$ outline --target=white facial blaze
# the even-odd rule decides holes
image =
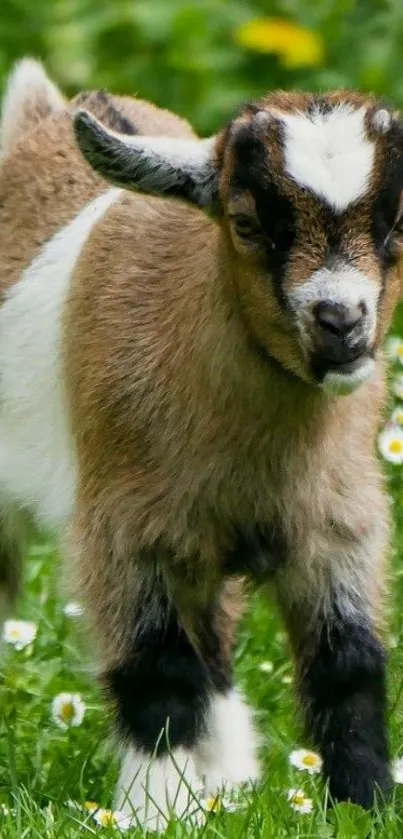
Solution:
[[[283,122],[285,130],[284,156],[286,172],[301,186],[309,189],[338,211],[343,211],[352,203],[358,200],[366,191],[374,162],[374,143],[367,137],[364,123],[366,112],[364,107],[355,109],[347,103],[336,107],[328,113],[317,112],[312,114],[279,114],[279,119]]]

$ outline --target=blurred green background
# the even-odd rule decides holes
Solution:
[[[83,0],[0,0],[0,81],[15,59],[28,54],[44,59],[50,72],[68,94],[87,87],[103,87],[120,92],[136,93],[188,117],[202,133],[210,133],[230,117],[240,102],[255,97],[273,87],[322,89],[346,86],[375,91],[391,99],[398,106],[403,106],[403,0],[252,0]]]

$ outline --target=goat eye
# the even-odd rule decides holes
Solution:
[[[257,236],[261,233],[261,228],[258,221],[252,216],[243,214],[231,216],[230,217],[237,235],[243,238],[251,238]]]

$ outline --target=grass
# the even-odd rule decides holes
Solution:
[[[99,827],[89,813],[66,806],[68,799],[80,802],[93,799],[101,806],[110,807],[117,771],[109,736],[111,728],[92,673],[83,618],[69,619],[63,613],[63,601],[57,591],[59,577],[58,556],[50,544],[38,542],[32,545],[26,569],[26,593],[19,610],[21,616],[39,623],[37,638],[31,647],[18,652],[9,646],[4,650],[0,678],[0,802],[16,812],[7,816],[0,814],[0,839],[70,839],[77,836],[117,836],[121,832],[113,827]],[[257,710],[259,727],[263,737],[263,777],[260,789],[242,794],[238,811],[210,814],[203,828],[190,830],[183,824],[173,821],[165,835],[178,839],[189,836],[219,839],[257,839],[263,837],[352,837],[401,837],[403,830],[403,787],[396,786],[393,799],[383,812],[371,816],[357,807],[341,805],[326,813],[326,793],[319,778],[293,768],[289,763],[289,753],[303,743],[295,708],[286,640],[276,615],[261,593],[252,597],[249,613],[241,628],[236,660],[238,681]],[[403,570],[395,557],[392,592],[390,675],[390,725],[393,755],[403,751],[402,702],[403,680],[403,610],[398,607],[403,601]],[[87,707],[82,726],[64,731],[52,721],[51,704],[55,695],[63,691],[81,693]],[[287,790],[300,786],[313,800],[312,814],[293,813],[287,800]],[[400,475],[393,477],[399,548],[403,545],[403,490],[399,489]],[[262,672],[258,666],[265,661],[273,662],[272,673]],[[136,828],[124,834],[132,838],[141,835]]]
[[[81,803],[91,800],[110,808],[118,769],[110,737],[111,725],[95,681],[84,617],[69,619],[62,610],[65,601],[59,591],[60,569],[57,552],[50,542],[38,538],[32,545],[26,565],[25,593],[18,610],[20,617],[38,623],[37,638],[29,648],[19,651],[7,644],[0,661],[0,839],[71,839],[78,836],[118,837],[121,832],[115,827],[100,827],[83,807],[75,810],[65,804],[69,799]],[[289,837],[304,839],[323,839],[327,837],[401,839],[403,832],[403,786],[396,785],[392,799],[383,810],[370,814],[353,805],[343,804],[327,809],[327,796],[320,777],[301,772],[289,765],[289,754],[294,749],[305,745],[293,695],[291,665],[282,627],[272,607],[260,592],[251,598],[249,611],[241,627],[235,665],[237,680],[255,708],[262,739],[263,774],[260,788],[242,793],[236,812],[220,811],[210,814],[202,827],[190,829],[182,822],[171,820],[166,837],[216,839],[259,839]],[[389,630],[391,646],[389,664],[390,734],[393,757],[403,753],[403,467],[390,467],[389,483],[394,505],[396,528],[392,569]],[[81,726],[62,731],[52,720],[51,706],[54,696],[65,691],[81,694],[86,704],[86,712]],[[302,788],[313,801],[312,813],[294,813],[286,799],[289,788]],[[134,827],[123,835],[134,838],[143,834]],[[270,672],[262,672],[260,665],[268,660],[273,666]],[[1,803],[11,810],[8,815],[2,813]]]

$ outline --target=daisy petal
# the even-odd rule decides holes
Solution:
[[[311,799],[305,795],[304,791],[300,789],[291,789],[288,791],[287,798],[289,803],[292,809],[303,814],[307,814],[311,812],[313,807],[313,803]]]
[[[63,611],[64,615],[69,618],[76,618],[81,616],[84,614],[84,610],[83,606],[79,603],[74,601],[71,601],[64,606]]]
[[[86,708],[85,704],[79,694],[65,693],[60,693],[53,699],[51,711],[53,719],[57,726],[63,729],[67,729],[71,727],[76,727],[82,724]]]
[[[392,764],[392,776],[395,783],[399,784],[403,784],[403,758],[401,757],[394,760]]]
[[[310,774],[316,774],[321,772],[322,766],[322,758],[315,752],[304,749],[293,750],[289,756],[289,761],[291,765],[300,770],[306,771]]]
[[[378,447],[381,454],[385,460],[396,465],[399,465],[403,463],[403,428],[393,424],[392,424],[385,427],[378,435]]]
[[[17,650],[21,650],[30,645],[35,640],[37,633],[37,625],[33,622],[21,620],[10,619],[5,622],[3,630],[3,640],[7,643],[12,645]]]
[[[119,811],[114,811],[106,809],[100,808],[93,815],[94,820],[101,826],[106,827],[116,827],[122,832],[129,830],[133,823],[133,819]]]
[[[271,674],[274,670],[274,666],[272,662],[270,661],[263,661],[258,665],[260,671],[267,674]]]

